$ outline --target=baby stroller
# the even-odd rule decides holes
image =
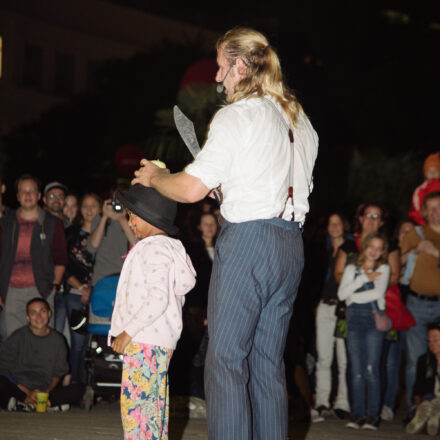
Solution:
[[[119,397],[120,392],[122,368],[123,356],[116,353],[107,345],[107,338],[110,327],[111,317],[115,300],[119,275],[105,277],[96,283],[91,296],[90,302],[88,332],[89,334],[89,340],[86,358],[87,384],[86,391],[83,399],[85,409],[90,410],[97,396],[110,400]]]

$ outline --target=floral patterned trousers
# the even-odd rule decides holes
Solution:
[[[125,349],[121,389],[121,414],[125,440],[168,440],[169,390],[167,373],[173,350],[151,345],[132,342]]]

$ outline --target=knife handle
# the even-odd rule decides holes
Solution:
[[[219,191],[216,189],[212,191],[214,192],[213,193],[217,202],[220,207],[221,204],[221,199]]]

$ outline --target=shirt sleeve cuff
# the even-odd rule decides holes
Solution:
[[[203,171],[202,171],[200,166],[195,162],[194,162],[190,164],[185,168],[185,173],[186,173],[194,177],[199,178],[202,182],[207,188],[212,189],[217,187],[221,184],[214,179],[204,175]]]

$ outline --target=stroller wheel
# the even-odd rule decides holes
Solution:
[[[94,391],[92,387],[93,386],[88,385],[86,388],[86,390],[83,397],[83,404],[84,408],[86,411],[90,411],[93,405],[94,397]]]

